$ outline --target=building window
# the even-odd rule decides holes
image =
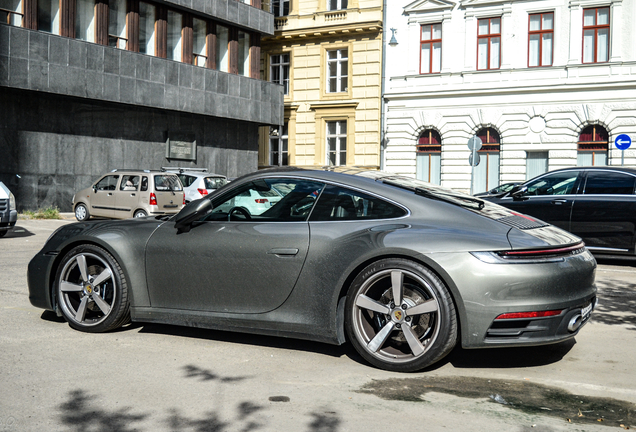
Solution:
[[[242,31],[238,31],[238,75],[249,76],[250,72],[250,35],[247,33]]]
[[[608,145],[608,132],[601,125],[590,125],[581,132],[577,146],[578,147],[577,162],[577,166],[602,166],[607,165]]]
[[[583,63],[595,63],[608,61],[609,55],[609,36],[610,24],[609,7],[602,8],[593,8],[584,10],[583,27]]]
[[[139,52],[145,54],[155,56],[155,43],[156,37],[155,28],[156,10],[155,6],[144,2],[139,2]]]
[[[217,39],[216,46],[217,60],[216,69],[223,72],[229,72],[229,29],[226,27],[217,24],[216,29],[217,29],[216,38]]]
[[[23,15],[23,4],[22,0],[2,0],[0,3],[0,22],[18,27],[22,27]],[[45,8],[47,6],[51,7],[51,5],[44,4]]]
[[[553,41],[554,19],[554,13],[543,13],[539,14],[531,14],[529,17],[529,36],[528,67],[547,66],[551,66],[553,61]]]
[[[76,0],[76,20],[75,37],[78,39],[95,43],[95,0]]]
[[[348,4],[348,0],[327,0],[328,4],[328,9],[329,11],[333,11],[347,9]]]
[[[270,58],[270,81],[276,83],[280,84],[284,86],[284,94],[287,95],[289,94],[289,82],[290,60],[290,54],[279,54],[277,55],[272,55]]]
[[[167,58],[176,61],[182,61],[182,26],[183,28],[182,14],[168,9],[167,17],[168,15],[167,24]]]
[[[346,119],[341,121],[329,121],[326,125],[327,132],[326,136],[327,142],[327,154],[328,164],[331,166],[335,166],[346,165],[347,145],[347,123]]]
[[[501,18],[478,19],[478,70],[498,69],[500,67],[501,47]]]
[[[473,193],[490,190],[499,184],[500,140],[499,135],[493,128],[483,128],[476,134],[482,141],[482,147],[478,152],[480,159],[480,164],[474,168],[474,178]]]
[[[108,32],[108,45],[112,47],[123,49],[127,49],[127,39],[126,18],[127,12],[126,8],[127,0],[109,0]]]
[[[417,143],[416,164],[416,178],[431,183],[441,185],[441,138],[438,132],[429,128],[421,133]]]
[[[282,130],[272,128],[270,134],[270,165],[277,166],[285,166],[289,165],[288,154],[288,125],[287,121],[283,126]]]
[[[193,64],[197,66],[206,67],[207,65],[207,22],[201,19],[193,18]]]
[[[60,0],[40,0],[37,2],[38,12],[38,22],[37,24],[38,30],[58,35],[60,35]]]
[[[526,159],[526,180],[531,179],[548,171],[548,166],[549,152],[528,152]]]
[[[279,17],[288,15],[289,13],[289,0],[272,0],[271,7],[271,12],[275,17]]]
[[[348,90],[348,49],[340,49],[336,50],[327,51],[327,93],[344,92]]]
[[[421,57],[420,74],[437,73],[441,72],[442,28],[442,24],[434,24],[432,25],[423,25],[421,28]]]

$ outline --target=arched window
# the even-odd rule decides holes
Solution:
[[[577,164],[579,166],[586,166],[607,165],[608,145],[608,133],[605,128],[599,125],[590,125],[583,129],[579,137],[578,145]]]
[[[500,138],[498,132],[492,128],[483,128],[476,134],[482,141],[482,147],[479,151],[480,161],[479,165],[475,167],[473,191],[474,193],[487,191],[499,185],[500,144]]]
[[[422,132],[417,143],[416,168],[416,178],[438,185],[441,184],[441,138],[438,132],[432,129],[427,129]]]

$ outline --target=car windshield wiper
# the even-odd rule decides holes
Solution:
[[[484,201],[479,199],[468,196],[457,195],[445,193],[441,191],[431,191],[431,190],[402,183],[402,182],[386,179],[383,182],[383,183],[412,191],[418,195],[433,199],[435,199],[468,208],[474,208],[478,210],[483,209],[485,205]]]

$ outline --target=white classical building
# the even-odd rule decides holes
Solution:
[[[468,191],[471,185],[468,139],[477,134],[483,141],[479,164],[475,169],[474,192],[487,190],[500,183],[526,180],[548,170],[577,165],[621,165],[621,151],[614,146],[615,138],[624,133],[636,141],[636,0],[631,0],[389,0],[387,4],[385,28],[387,41],[384,92],[384,139],[383,168],[388,171],[405,174],[456,189]],[[636,144],[623,154],[625,166],[636,166]]]

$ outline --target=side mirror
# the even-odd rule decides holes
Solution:
[[[519,186],[521,187],[516,187],[510,192],[510,196],[515,200],[519,200],[523,198],[523,194],[524,196],[528,189],[528,187],[526,186]]]
[[[190,231],[193,222],[210,212],[213,207],[210,200],[205,198],[189,202],[177,215],[175,223],[175,227],[179,233]]]

